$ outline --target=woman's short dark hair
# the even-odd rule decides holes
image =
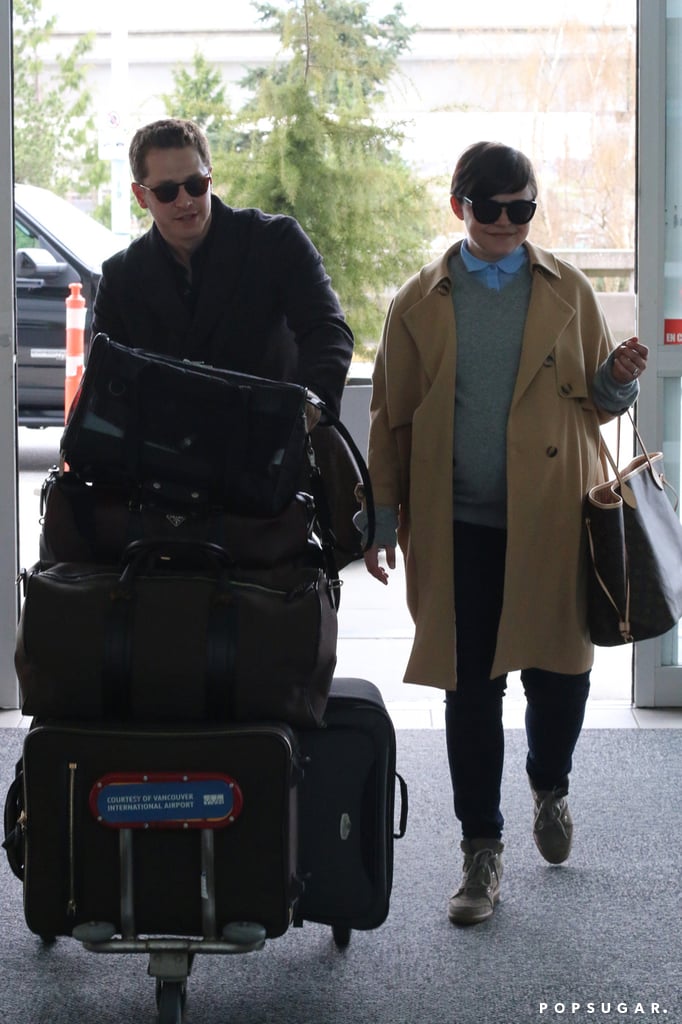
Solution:
[[[137,130],[130,144],[129,151],[129,161],[133,180],[138,182],[143,181],[147,174],[146,158],[150,149],[162,149],[191,147],[196,149],[207,170],[211,165],[210,147],[206,136],[198,125],[188,119],[169,118],[155,121]]]
[[[531,190],[533,200],[537,195],[537,184],[531,161],[518,150],[498,142],[479,142],[468,147],[459,157],[452,177],[451,194],[460,200],[466,196],[472,198],[489,198],[494,195],[511,194],[522,191],[528,186]]]

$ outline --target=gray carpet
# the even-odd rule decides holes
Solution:
[[[408,834],[396,845],[393,903],[387,923],[373,932],[355,932],[346,951],[335,949],[329,928],[309,924],[267,944],[263,952],[233,957],[198,956],[189,983],[186,1024],[324,1024],[341,1021],[362,1024],[581,1024],[621,1022],[648,1024],[682,1024],[680,894],[682,811],[682,730],[597,730],[584,732],[578,747],[572,785],[572,807],[576,824],[574,851],[567,865],[551,868],[537,855],[530,833],[530,799],[524,772],[523,732],[509,730],[503,798],[507,823],[503,897],[491,922],[461,930],[448,923],[444,909],[460,870],[442,731],[399,731],[397,760],[411,792]],[[157,1020],[146,956],[92,955],[68,938],[46,948],[24,927],[21,884],[12,876],[3,858],[0,868],[2,929],[0,1020],[4,1024],[148,1024]],[[0,784],[5,792],[23,736],[19,731],[0,730]]]

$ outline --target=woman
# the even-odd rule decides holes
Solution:
[[[503,851],[500,791],[504,746],[502,703],[508,671],[520,670],[527,701],[528,774],[535,805],[534,837],[540,853],[552,864],[568,858],[573,833],[567,798],[573,751],[582,726],[593,655],[586,622],[586,584],[582,513],[583,496],[603,476],[599,455],[599,426],[634,403],[648,350],[633,337],[617,348],[588,281],[580,271],[527,241],[537,199],[536,178],[527,156],[501,143],[480,142],[469,147],[457,160],[449,201],[467,236],[404,283],[389,308],[374,370],[368,459],[377,509],[376,544],[364,555],[368,571],[381,582],[389,581],[378,554],[383,548],[388,569],[395,567],[396,538],[405,556],[408,606],[415,623],[415,637],[404,680],[446,690],[446,737],[456,816],[461,823],[464,872],[462,885],[448,903],[452,923],[473,925],[490,917],[499,898]]]

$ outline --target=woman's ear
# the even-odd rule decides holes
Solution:
[[[461,203],[457,197],[451,194],[450,201],[451,208],[457,218],[464,221],[464,216]]]

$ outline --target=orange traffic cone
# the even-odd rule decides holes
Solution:
[[[69,284],[70,294],[65,300],[66,310],[66,351],[65,374],[65,422],[81,380],[84,368],[84,354],[86,307],[85,300],[81,294],[82,283],[78,282]]]

